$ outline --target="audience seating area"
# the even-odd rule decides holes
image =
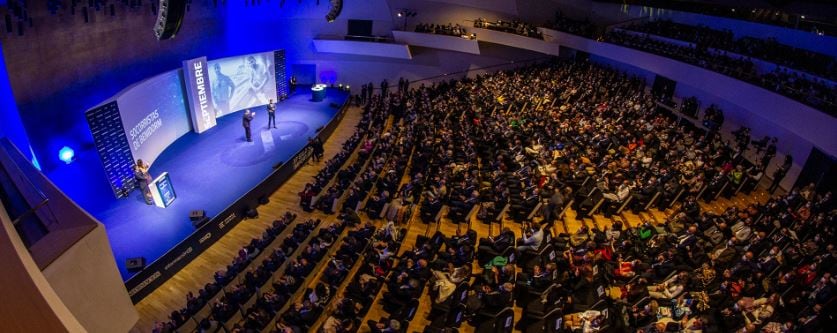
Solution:
[[[658,20],[611,30],[602,37],[605,41],[626,46],[669,57],[705,68],[755,84],[810,105],[833,115],[837,112],[837,86],[833,81],[837,76],[837,63],[833,57],[781,44],[772,39],[760,39],[749,37],[734,39],[732,32],[712,29],[704,26],[692,26],[666,21]],[[753,58],[778,65],[771,71],[759,71],[753,63]],[[658,38],[653,36],[669,38],[688,42],[688,45],[678,44]]]
[[[339,214],[333,224],[311,219],[289,225],[297,217],[288,213],[240,252],[231,265],[195,296],[187,295],[187,306],[156,327],[154,332],[405,332],[418,321],[425,332],[557,332],[673,332],[819,332],[834,324],[835,218],[832,194],[809,186],[712,213],[704,207],[723,198],[747,197],[758,191],[774,156],[741,130],[734,145],[727,145],[719,133],[714,109],[708,126],[682,122],[658,106],[640,79],[584,61],[556,60],[522,68],[455,81],[399,88],[397,92],[357,97],[365,112],[357,131],[300,196],[300,206],[311,214]],[[785,173],[774,172],[772,192]],[[570,230],[567,221],[580,222],[581,228]],[[775,169],[787,171],[787,159]],[[456,232],[443,232],[447,225],[454,225]]]
[[[548,23],[547,27],[564,32],[621,45],[664,56],[695,65],[736,78],[792,98],[832,115],[837,114],[837,85],[834,81],[837,77],[837,61],[834,57],[793,47],[778,42],[774,39],[761,39],[750,37],[736,38],[730,30],[719,30],[704,26],[693,26],[665,20],[654,20],[611,29],[606,33],[600,33],[600,29],[588,21],[577,20],[563,16],[559,11],[554,22]],[[760,70],[753,63],[754,59],[777,65],[774,70]],[[677,43],[666,39],[682,41],[687,43]]]
[[[528,23],[515,20],[513,21],[505,21],[499,20],[493,23],[482,18],[479,18],[473,22],[476,28],[481,28],[494,30],[511,33],[532,38],[543,39],[542,33],[538,30],[536,26]]]
[[[565,16],[559,11],[555,16],[555,21],[546,25],[553,29],[588,38],[595,39],[599,36],[597,26],[588,20],[576,20]]]
[[[424,24],[422,23],[415,26],[415,32],[427,33],[445,35],[460,37],[471,39],[473,38],[473,35],[468,34],[467,30],[463,27],[458,24],[452,25],[454,24],[448,23],[447,25],[431,24]]]

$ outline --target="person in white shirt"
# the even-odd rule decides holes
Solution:
[[[688,273],[682,272],[675,275],[661,284],[648,286],[649,297],[656,299],[672,299],[677,297],[684,291],[684,283]]]
[[[517,246],[517,250],[521,252],[528,250],[536,250],[540,248],[542,242],[544,237],[544,233],[543,229],[539,228],[533,228],[534,230],[531,229],[526,231],[525,235],[518,242],[522,245]]]

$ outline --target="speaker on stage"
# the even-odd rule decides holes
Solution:
[[[145,268],[146,262],[145,258],[143,257],[135,257],[133,258],[128,258],[126,261],[126,267],[129,272],[132,272],[139,271]]]
[[[186,7],[186,1],[178,0],[160,0],[159,5],[159,9],[157,12],[157,19],[154,28],[154,33],[158,40],[164,40],[172,38],[176,35],[180,28],[185,15]]]
[[[264,205],[269,203],[270,201],[270,200],[268,195],[264,195],[260,197],[258,201],[260,205]]]
[[[245,213],[244,215],[246,218],[253,219],[258,217],[259,215],[258,211],[254,208],[249,208],[249,207],[245,209]]]
[[[203,210],[194,210],[190,212],[190,216],[189,217],[191,222],[196,229],[201,227],[208,222],[209,222],[210,219],[206,216],[206,212]]]
[[[190,213],[189,217],[191,221],[201,220],[202,219],[206,218],[206,214],[205,210],[192,210]]]

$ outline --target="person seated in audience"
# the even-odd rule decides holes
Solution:
[[[439,303],[444,303],[451,296],[458,285],[470,277],[470,269],[468,265],[457,267],[452,263],[448,263],[447,267],[445,271],[437,270],[431,270],[433,277],[433,288],[436,292],[436,296],[434,302]]]
[[[516,247],[518,252],[531,251],[536,251],[540,248],[542,243],[544,239],[544,229],[537,227],[529,227],[525,232],[522,238],[518,239],[517,243],[520,244]]]
[[[411,299],[418,297],[420,292],[419,285],[419,280],[411,277],[406,273],[401,273],[395,280],[390,282],[388,290],[384,296],[384,307],[388,312],[393,313],[402,308],[409,303]]]
[[[276,332],[283,333],[303,333],[303,331],[301,327],[297,325],[295,325],[288,323],[283,319],[281,319],[281,318],[277,320],[274,328]]]
[[[663,299],[672,299],[678,297],[683,292],[685,287],[688,283],[688,273],[682,272],[673,276],[669,279],[660,284],[648,286],[649,297],[660,300]]]
[[[602,190],[604,198],[606,199],[606,204],[603,205],[603,215],[608,218],[618,210],[626,201],[631,195],[634,186],[631,180],[616,180],[614,184],[616,187],[608,187]],[[615,178],[620,179],[621,177]]]
[[[389,320],[382,319],[378,321],[369,320],[368,325],[372,333],[396,333],[401,332],[402,326],[401,328],[401,323],[397,320],[393,319]]]
[[[504,227],[500,234],[495,237],[482,238],[479,240],[478,255],[478,263],[484,263],[493,258],[499,255],[508,248],[514,245],[515,240],[515,236],[511,229]]]

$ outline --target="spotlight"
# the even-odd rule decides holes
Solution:
[[[343,0],[330,0],[331,7],[330,8],[329,12],[326,16],[326,19],[329,23],[334,21],[340,14],[342,10],[343,4]]]
[[[59,151],[59,159],[67,164],[69,164],[73,162],[75,157],[74,154],[74,150],[67,146],[63,146]]]
[[[403,16],[403,13],[402,12],[398,12],[397,14],[397,18],[398,16],[399,18]]]

